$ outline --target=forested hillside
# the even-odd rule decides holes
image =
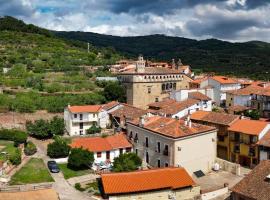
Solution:
[[[254,79],[270,79],[270,43],[252,41],[254,42],[236,43],[232,43],[213,39],[203,40],[199,41],[185,38],[160,35],[155,35],[132,37],[122,37],[98,34],[94,33],[76,32],[54,32],[57,36],[69,39],[74,39],[89,42],[98,47],[110,46],[114,48],[119,52],[129,57],[135,57],[141,53],[147,58],[159,60],[169,61],[173,58],[181,58],[185,64],[190,64],[193,69],[200,69],[207,72],[211,71],[223,74],[227,74],[239,76],[247,76]]]

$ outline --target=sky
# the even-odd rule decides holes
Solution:
[[[270,42],[270,0],[0,0],[0,16],[9,15],[23,20],[27,23],[32,23],[39,26],[53,30],[70,31],[81,31],[122,36],[133,36],[155,34],[163,34],[171,36],[176,36],[199,39],[215,38],[230,41],[243,41],[258,40]]]

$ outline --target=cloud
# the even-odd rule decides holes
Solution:
[[[270,2],[263,0],[161,0],[87,0],[83,1],[71,0],[8,0],[0,0],[0,15],[10,15],[24,20],[28,23],[33,23],[42,27],[55,30],[78,31],[89,31],[113,35],[128,36],[156,34],[164,34],[174,36],[180,36],[198,39],[215,38],[233,41],[254,40],[252,39],[270,41],[269,35],[270,21],[268,14],[270,11]]]

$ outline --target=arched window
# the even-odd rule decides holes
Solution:
[[[173,83],[173,88],[175,91],[176,87],[176,83]]]
[[[166,90],[169,90],[169,83],[167,83],[166,86]]]
[[[170,83],[169,86],[170,89],[172,89],[172,83]]]
[[[166,90],[166,88],[165,84],[162,84],[162,91]]]

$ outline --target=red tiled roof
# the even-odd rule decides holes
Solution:
[[[173,138],[177,138],[198,134],[209,131],[215,130],[215,128],[214,127],[193,123],[192,124],[191,128],[188,126],[184,124],[184,120],[178,120],[176,119],[157,116],[155,116],[151,117],[145,118],[145,122],[143,126],[143,128],[154,132],[159,134]],[[128,122],[134,125],[139,126],[139,120],[135,120],[130,122]]]
[[[257,144],[261,146],[270,147],[270,129],[258,142]]]
[[[170,189],[176,189],[193,186],[195,183],[191,177],[188,174],[184,168],[176,168],[170,167],[168,168],[164,168],[148,170],[129,172],[117,173],[101,174],[101,179],[103,187],[105,194],[119,194],[137,192],[141,192],[153,190]]]
[[[200,92],[191,92],[189,93],[188,94],[189,98],[198,99],[196,100],[201,100],[204,101],[202,100],[207,101],[212,99],[210,98],[209,97],[205,95]]]
[[[267,177],[270,173],[270,160],[264,160],[266,161],[261,161],[251,172],[232,188],[233,192],[247,198],[243,198],[245,199],[264,200],[269,200],[270,194],[270,185],[269,181],[266,180],[266,175]]]
[[[115,117],[120,117],[118,118],[123,119],[125,118],[129,120],[134,120],[132,119],[138,118],[147,113],[147,111],[130,105],[128,104],[122,104],[123,106],[116,110],[112,112],[111,111],[111,115]]]
[[[198,111],[190,115],[192,120],[208,122],[216,124],[225,125],[229,125],[238,119],[239,119],[240,116],[239,115],[235,115],[222,113],[215,112],[203,111]]]
[[[213,77],[209,77],[216,81],[222,84],[234,84],[239,83],[237,81],[231,78],[223,76],[211,76]]]
[[[102,109],[107,110],[108,110],[120,104],[118,103],[120,102],[114,101],[110,102],[106,104],[103,104],[102,107]]]
[[[243,133],[253,135],[259,135],[268,124],[268,123],[263,121],[257,120],[244,119],[240,119],[236,121],[227,129],[230,131]]]
[[[71,111],[69,112],[76,113],[85,113],[83,112],[95,113],[99,112],[102,108],[102,106],[100,105],[86,105],[84,106],[70,106],[67,108]]]
[[[102,138],[104,137],[97,137],[81,138],[77,138],[72,140],[71,147],[74,148],[78,148],[83,147],[81,148],[87,149],[92,152],[100,152],[114,150],[112,149],[129,148],[133,146],[129,143],[124,134],[117,134],[115,135],[109,136]]]

